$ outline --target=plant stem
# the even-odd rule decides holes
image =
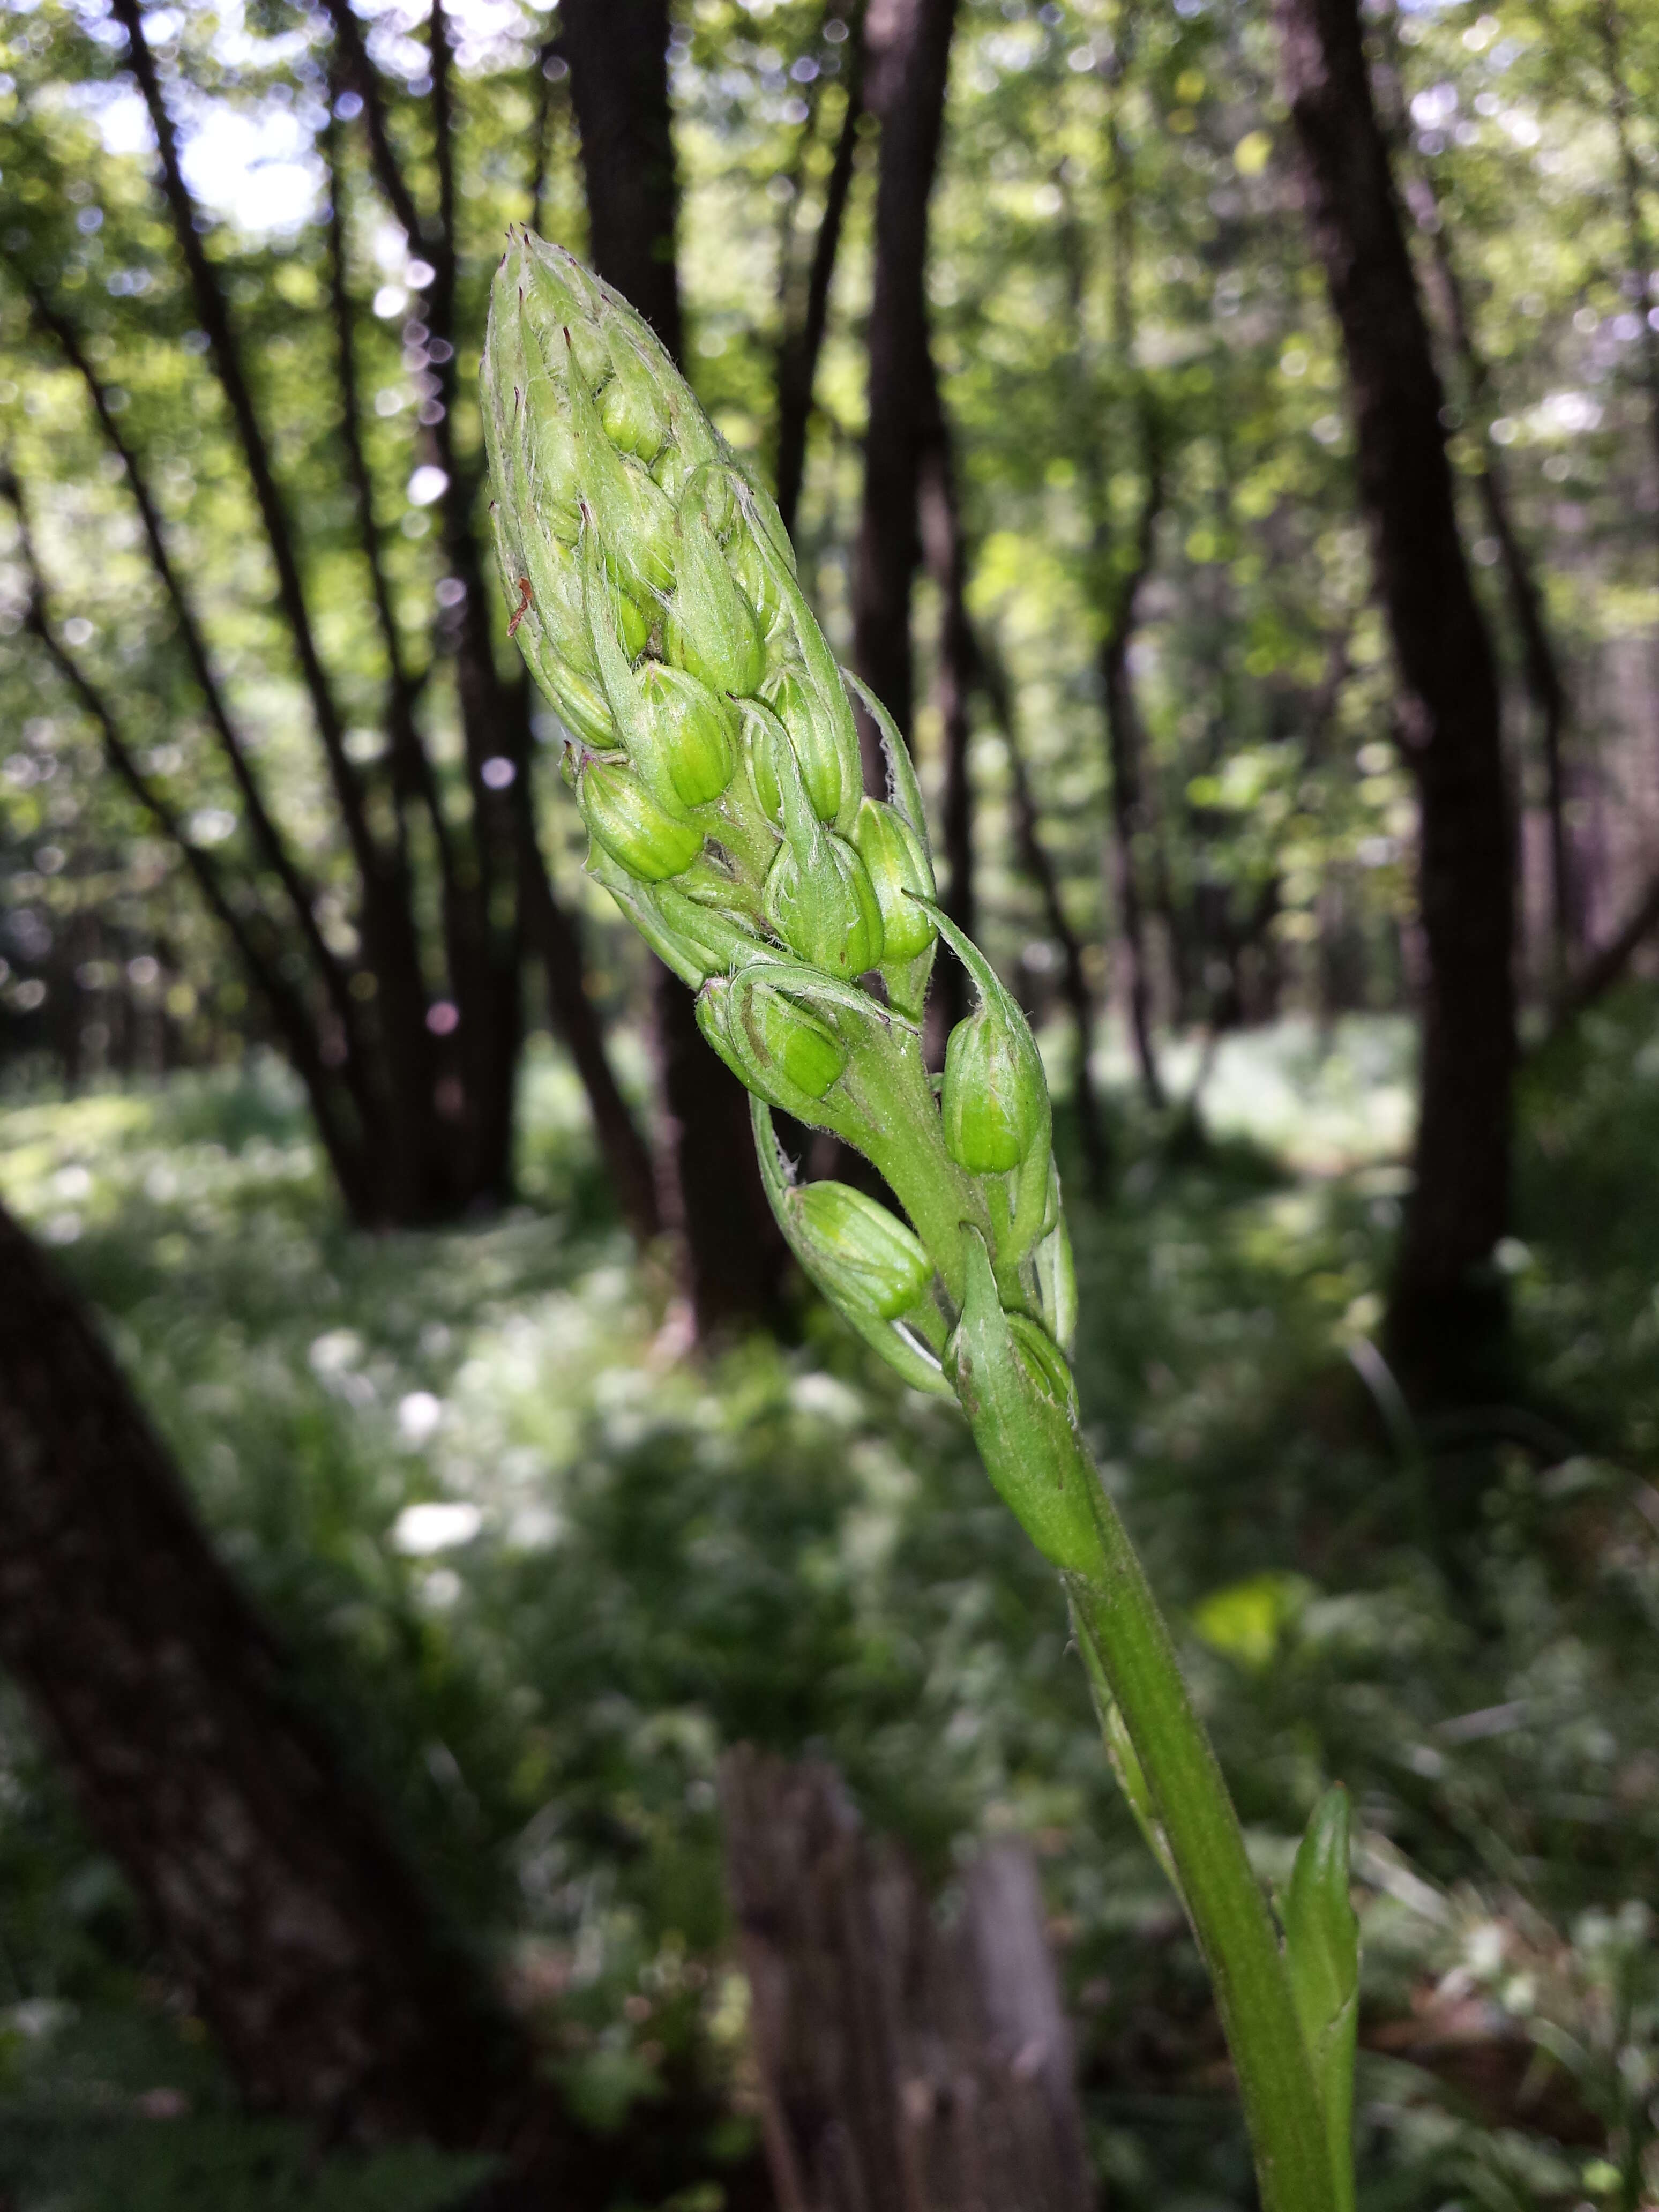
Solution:
[[[1053,1468],[1050,1480],[1084,1480],[1094,1498],[1099,1559],[1091,1570],[1061,1572],[1077,1628],[1109,1688],[1134,1746],[1215,1991],[1218,2008],[1237,2070],[1256,2164],[1264,2212],[1334,2212],[1338,2201],[1325,2125],[1279,1944],[1264,1894],[1249,1863],[1240,1825],[1205,1729],[1188,1693],[1170,1636],[1127,1531],[1079,1438],[1073,1467]],[[1042,1476],[1028,1464],[1016,1473],[1027,1486]]]

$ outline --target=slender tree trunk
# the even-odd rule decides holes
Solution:
[[[1460,540],[1441,416],[1443,398],[1369,82],[1358,0],[1276,0],[1285,88],[1308,171],[1310,217],[1346,351],[1357,432],[1358,483],[1401,679],[1399,726],[1420,808],[1419,900],[1428,952],[1415,1180],[1395,1267],[1389,1326],[1392,1354],[1419,1395],[1435,1395],[1464,1388],[1501,1328],[1504,1305],[1490,1258],[1510,1219],[1510,1084],[1516,1057],[1511,850],[1501,746],[1498,691],[1491,649]]]
[[[1066,914],[1054,865],[1042,842],[1040,819],[1007,674],[999,655],[981,635],[978,640],[980,675],[990,708],[1008,746],[1017,845],[1022,866],[1038,890],[1048,928],[1061,949],[1061,988],[1076,1030],[1077,1064],[1073,1081],[1075,1106],[1089,1186],[1093,1195],[1103,1195],[1109,1160],[1092,1069],[1096,1024],[1095,998],[1089,984],[1082,944]]]
[[[598,271],[627,296],[678,361],[683,358],[683,334],[675,246],[678,193],[666,67],[668,0],[564,0],[562,46],[580,137],[590,219],[590,258]],[[696,1030],[691,995],[667,969],[653,963],[653,1004],[667,1126],[659,1194],[663,1216],[684,1237],[690,1295],[699,1337],[776,1319],[786,1255],[756,1167],[746,1096]]]
[[[1148,576],[1164,495],[1158,422],[1146,392],[1135,392],[1135,428],[1144,472],[1144,489],[1132,548],[1125,560],[1115,541],[1104,453],[1095,420],[1094,392],[1086,362],[1084,307],[1088,278],[1081,228],[1071,214],[1064,233],[1082,477],[1091,520],[1090,591],[1101,632],[1096,657],[1107,737],[1111,813],[1108,869],[1117,925],[1117,959],[1126,1014],[1144,1097],[1156,1109],[1165,1103],[1152,1037],[1140,852],[1146,829],[1139,733],[1128,664],[1141,591]],[[1098,65],[1108,88],[1106,135],[1111,179],[1107,231],[1112,344],[1120,374],[1133,387],[1137,378],[1133,283],[1136,236],[1134,183],[1120,112],[1138,28],[1134,9],[1122,11],[1113,53]]]
[[[864,112],[862,9],[847,10],[851,19],[842,78],[845,100],[799,320],[787,320],[777,357],[776,501],[786,528],[793,534],[804,473],[817,364],[827,328],[830,293],[854,175],[859,122]]]
[[[1389,134],[1399,160],[1403,198],[1431,257],[1438,307],[1472,410],[1477,417],[1482,448],[1476,483],[1488,530],[1498,549],[1511,621],[1520,646],[1523,681],[1535,716],[1543,768],[1548,835],[1552,994],[1564,988],[1582,936],[1582,916],[1567,824],[1565,745],[1571,705],[1534,563],[1516,524],[1506,469],[1490,434],[1490,418],[1495,409],[1491,368],[1480,349],[1432,174],[1410,163],[1397,64],[1382,81],[1395,87]]]
[[[281,1649],[210,1550],[173,1469],[116,1365],[66,1287],[14,1222],[0,1211],[0,1656],[69,1768],[89,1823],[132,1881],[168,1952],[184,1972],[249,2100],[361,2140],[428,2136],[449,2143],[511,2143],[510,2113],[530,2087],[529,2054],[471,1964],[441,1937],[410,1872],[319,1726],[292,1697]]]
[[[920,532],[927,568],[940,595],[940,614],[935,691],[941,721],[942,778],[940,844],[947,872],[941,903],[966,935],[976,935],[974,844],[974,801],[970,772],[971,703],[979,669],[978,650],[967,609],[968,555],[961,515],[952,437],[929,350],[927,366],[932,410],[918,481]],[[958,962],[941,962],[927,1006],[930,1059],[941,1066],[950,1031],[966,1012],[966,977]]]
[[[523,864],[527,933],[541,963],[554,1024],[564,1040],[588,1098],[597,1135],[623,1218],[638,1244],[647,1248],[663,1228],[655,1164],[617,1081],[594,1009],[583,983],[584,963],[581,933],[574,918],[556,896],[535,835],[533,814],[526,786],[521,812],[521,830],[526,847]]]
[[[912,586],[921,551],[918,530],[918,498],[923,454],[930,435],[933,382],[925,285],[929,203],[938,163],[956,0],[871,0],[866,20],[866,102],[882,126],[875,220],[873,291],[868,325],[868,398],[863,498],[852,592],[856,665],[908,738],[913,732],[915,696],[911,629]],[[885,787],[875,726],[860,711],[867,788],[879,793]]]

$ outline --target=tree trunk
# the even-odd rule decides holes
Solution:
[[[873,241],[873,290],[868,325],[868,398],[863,498],[852,592],[855,665],[908,739],[913,732],[915,700],[911,632],[912,585],[921,552],[918,530],[918,495],[923,452],[929,435],[933,383],[925,286],[929,202],[938,162],[956,0],[871,0],[866,20],[864,80],[866,106],[881,124],[881,143]],[[866,787],[879,794],[886,786],[875,727],[860,708]]]
[[[370,2142],[411,2136],[510,2148],[512,2112],[530,2087],[529,2053],[468,1960],[438,1935],[431,1912],[374,1810],[348,1779],[322,1729],[292,1698],[281,1649],[210,1550],[173,1467],[112,1358],[67,1289],[15,1223],[0,1212],[0,1656],[68,1766],[88,1822],[135,1885],[166,1948],[188,1979],[251,2103],[318,2123],[331,2136]]]
[[[1046,1939],[1041,1894],[1029,1850],[1014,1841],[992,1847],[968,1874],[963,1912],[949,1935],[941,1935],[920,1881],[898,1852],[866,1838],[833,1770],[814,1761],[795,1765],[738,1749],[721,1762],[727,1877],[751,1992],[753,2039],[763,2087],[764,2134],[780,2212],[1092,2212],[1096,2203],[1073,2081],[1071,2044]]]
[[[1490,367],[1479,344],[1432,171],[1412,166],[1397,62],[1382,81],[1393,88],[1389,133],[1400,159],[1403,198],[1431,258],[1440,313],[1480,436],[1481,452],[1476,482],[1489,532],[1498,548],[1511,620],[1521,650],[1522,678],[1534,712],[1544,773],[1549,860],[1550,994],[1558,998],[1565,987],[1582,935],[1582,911],[1567,824],[1565,749],[1570,702],[1534,564],[1515,523],[1506,469],[1489,433],[1495,406]]]
[[[978,639],[980,678],[990,708],[1008,746],[1017,845],[1021,865],[1038,889],[1048,928],[1061,950],[1061,988],[1076,1030],[1077,1064],[1073,1081],[1073,1097],[1089,1188],[1097,1199],[1104,1195],[1109,1155],[1092,1072],[1096,1024],[1095,998],[1089,984],[1082,943],[1066,911],[1057,872],[1042,839],[1039,811],[1032,787],[1007,672],[995,647]]]
[[[683,359],[683,331],[675,248],[678,193],[666,67],[668,0],[568,0],[561,13],[589,210],[591,262],[645,317],[676,361]],[[692,996],[667,969],[653,963],[653,991],[658,1052],[668,1123],[661,1195],[663,1215],[684,1238],[688,1291],[700,1340],[744,1324],[769,1324],[777,1318],[786,1253],[758,1177],[745,1093],[696,1030]]]
[[[1097,66],[1108,88],[1106,135],[1110,169],[1110,198],[1107,227],[1112,343],[1119,374],[1134,391],[1134,427],[1145,483],[1133,542],[1125,556],[1115,543],[1106,453],[1095,415],[1095,394],[1088,369],[1084,308],[1088,276],[1081,226],[1069,215],[1063,230],[1079,464],[1091,522],[1088,586],[1100,632],[1097,659],[1107,739],[1111,816],[1106,865],[1117,923],[1117,959],[1127,1021],[1145,1099],[1156,1109],[1166,1103],[1152,1039],[1140,848],[1146,826],[1139,733],[1128,664],[1140,593],[1150,573],[1164,491],[1158,424],[1149,392],[1137,386],[1134,295],[1136,213],[1134,181],[1121,127],[1121,110],[1139,27],[1133,10],[1125,10],[1114,51]]]
[[[935,687],[941,726],[942,777],[939,841],[947,873],[940,903],[967,936],[976,935],[974,853],[974,802],[969,763],[971,702],[978,672],[978,649],[967,610],[968,556],[960,510],[953,441],[929,349],[927,362],[930,408],[918,482],[920,535],[927,568],[940,595],[940,617]],[[930,1060],[942,1067],[948,1034],[966,1012],[966,976],[958,961],[940,962],[927,1010]]]
[[[778,350],[775,494],[780,515],[793,538],[804,474],[817,364],[827,328],[830,292],[853,181],[859,122],[864,112],[862,9],[852,8],[842,81],[845,101],[799,322],[787,316]],[[785,305],[787,309],[789,286],[785,283]]]
[[[1447,1395],[1467,1387],[1501,1333],[1504,1308],[1490,1258],[1509,1220],[1511,1078],[1516,1059],[1511,848],[1501,748],[1498,693],[1490,644],[1459,538],[1441,415],[1443,399],[1367,73],[1358,0],[1276,0],[1285,87],[1307,167],[1313,231],[1345,343],[1357,431],[1358,483],[1402,683],[1398,728],[1418,791],[1421,824],[1419,897],[1427,952],[1416,1174],[1392,1285],[1389,1334],[1392,1355],[1419,1396]]]

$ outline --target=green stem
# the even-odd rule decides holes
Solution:
[[[1249,1865],[1239,1823],[1210,1742],[1182,1679],[1171,1638],[1125,1528],[1079,1438],[1074,1468],[1045,1471],[1057,1481],[1083,1478],[1094,1500],[1099,1556],[1090,1570],[1061,1572],[1079,1638],[1086,1641],[1129,1731],[1213,1986],[1218,2010],[1236,2068],[1255,2159],[1264,2212],[1335,2212],[1338,2202],[1324,2121],[1279,1943],[1264,1894]],[[1027,1462],[1006,1471],[1011,1481],[1031,1485],[1045,1478]]]

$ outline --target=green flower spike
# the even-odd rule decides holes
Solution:
[[[590,834],[589,865],[659,957],[695,990],[702,1031],[750,1090],[762,1179],[800,1267],[847,1322],[913,1387],[961,1403],[993,1483],[1060,1576],[1114,1760],[1138,1820],[1172,1876],[1210,1966],[1256,2151],[1263,2212],[1352,2212],[1351,2113],[1355,1951],[1346,1893],[1346,1812],[1339,1797],[1316,1814],[1285,1901],[1282,1948],[1152,1591],[1082,1437],[1067,1354],[1077,1303],[1041,1060],[1022,1013],[977,949],[936,905],[923,805],[908,749],[878,699],[838,665],[804,597],[775,507],[714,429],[646,324],[619,297],[560,249],[514,232],[493,289],[482,380],[495,530],[510,629],[573,738],[574,781]],[[906,1218],[841,1182],[799,1185],[776,1144],[771,1107],[841,1137],[875,1164]],[[964,963],[977,1004],[950,1037],[941,1094],[923,1062],[921,1022],[939,941]],[[857,696],[881,733],[887,792],[866,794],[852,701]]]

